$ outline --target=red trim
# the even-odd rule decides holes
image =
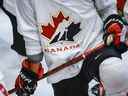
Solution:
[[[123,11],[123,10],[126,0],[117,0],[117,6],[118,10]]]

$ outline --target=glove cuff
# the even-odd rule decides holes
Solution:
[[[42,67],[41,63],[37,64],[34,64],[39,67],[37,71],[35,73],[31,68],[32,65],[33,67],[34,63],[28,59],[25,59],[22,64],[22,66],[21,73],[22,71],[22,70],[29,75],[30,75],[34,78],[39,79],[43,76],[44,72],[44,68]]]

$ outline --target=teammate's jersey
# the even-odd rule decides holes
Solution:
[[[98,43],[102,41],[102,25],[103,21],[101,20],[112,14],[113,14],[117,13],[116,6],[116,0],[17,0],[17,16],[19,27],[20,32],[24,35],[24,38],[26,42],[26,50],[28,55],[32,55],[37,54],[43,51],[43,53],[44,53],[49,70],[63,63],[82,52],[88,48],[90,48],[95,47]],[[80,70],[80,66],[76,65],[67,68],[48,78],[49,82],[55,83],[63,79],[70,78],[78,74]]]
[[[126,2],[124,8],[124,14],[127,21],[128,23],[128,0],[126,0]]]

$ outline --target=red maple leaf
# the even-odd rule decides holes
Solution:
[[[62,14],[61,10],[57,17],[52,16],[54,26],[52,26],[49,22],[47,26],[43,25],[42,26],[42,30],[43,32],[41,34],[49,39],[51,39],[56,30],[58,26],[64,19],[68,21],[69,17],[68,15],[68,17],[64,17],[63,12]]]

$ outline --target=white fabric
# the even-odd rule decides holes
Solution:
[[[111,58],[107,58],[109,59],[104,60],[100,66],[100,77],[103,82],[107,95],[108,96],[128,96],[126,95],[128,91],[128,75],[124,75],[128,73],[128,63],[124,62],[126,60],[122,60],[118,58],[114,57]]]
[[[1,71],[0,73],[0,80],[2,80],[4,76],[3,75]]]
[[[44,52],[44,55],[46,59],[47,66],[49,69],[50,70],[51,70],[64,63],[76,56],[78,56],[78,54],[79,54],[81,50],[80,45],[71,41],[61,41],[54,43],[47,47]],[[71,67],[66,68],[56,73],[55,74],[48,77],[48,82],[53,82],[55,83],[61,80],[65,79],[65,75],[64,77],[63,75],[70,70],[72,72],[72,76],[74,73],[74,77],[76,75],[75,73],[79,72],[79,70],[78,66],[73,66],[73,68]],[[70,78],[70,75],[67,75],[67,78]],[[57,79],[60,78],[62,79]]]
[[[0,7],[0,39],[1,39],[7,43],[8,43],[9,46],[13,44],[13,38],[12,27],[11,22],[9,18],[3,11],[3,9],[2,11]]]
[[[38,54],[39,53],[44,49],[51,44],[50,42],[54,40],[56,35],[58,35],[57,41],[63,39],[61,38],[65,33],[65,37],[69,30],[65,28],[69,28],[72,23],[76,27],[72,28],[78,30],[78,33],[76,34],[75,35],[75,31],[73,32],[69,35],[74,34],[73,39],[74,41],[80,44],[82,51],[80,52],[82,52],[86,49],[91,47],[95,47],[102,39],[102,31],[101,33],[102,25],[102,20],[97,12],[100,12],[100,15],[104,18],[111,14],[117,13],[116,6],[116,0],[95,0],[95,5],[93,1],[94,0],[18,0],[16,1],[17,9],[17,16],[19,33],[20,31],[24,36],[27,54],[30,55]],[[80,70],[80,68],[78,65],[74,65],[69,68],[70,70],[65,71],[60,78],[57,78],[59,76],[55,76],[57,81],[58,80],[59,81],[63,79],[70,78],[78,74]],[[52,80],[51,83],[55,83],[53,78],[53,82]],[[76,73],[76,67],[78,71]],[[44,31],[46,30],[50,32],[48,32]],[[57,74],[61,74],[61,72]],[[57,20],[58,17],[58,22]],[[68,39],[70,38],[65,38]]]
[[[128,0],[126,0],[126,2],[124,8],[124,14],[127,21],[128,23]]]
[[[14,15],[16,15],[16,7],[15,9],[16,5],[16,0],[3,0],[3,4],[4,8],[10,12]]]

